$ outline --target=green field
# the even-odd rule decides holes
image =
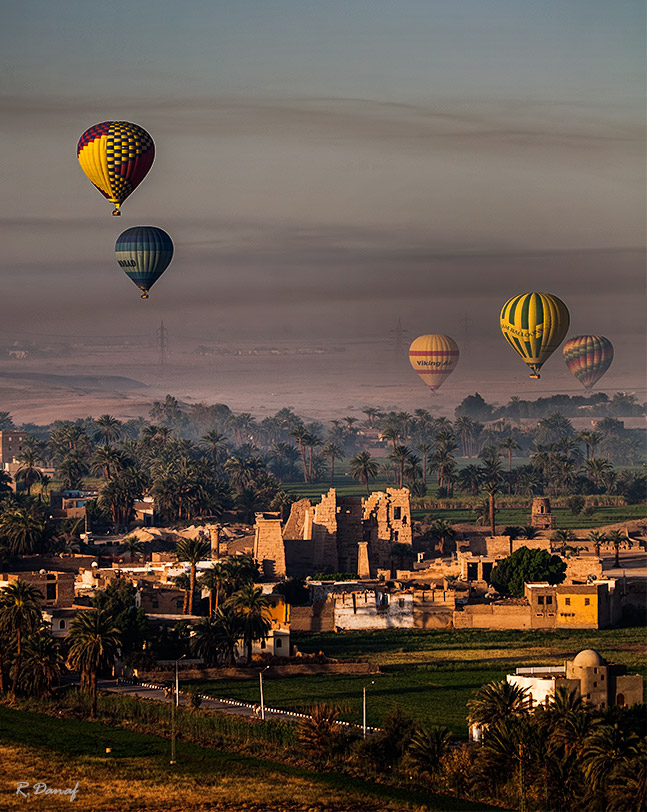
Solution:
[[[456,630],[447,631],[397,630],[295,636],[294,640],[303,653],[323,651],[330,657],[368,660],[379,665],[381,673],[374,676],[327,675],[264,680],[264,700],[269,707],[304,711],[321,702],[333,703],[342,709],[342,718],[360,725],[362,716],[362,688],[367,685],[367,720],[369,725],[379,726],[390,710],[399,705],[419,718],[447,726],[460,738],[467,737],[466,704],[473,693],[485,683],[502,679],[520,666],[558,665],[584,648],[595,648],[609,660],[626,665],[630,673],[640,673],[647,678],[647,667],[645,663],[646,638],[644,629],[628,628],[602,631],[536,632]],[[253,703],[259,701],[258,681],[229,679],[199,683],[200,689],[214,696]]]

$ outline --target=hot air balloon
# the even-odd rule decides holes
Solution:
[[[582,335],[569,339],[565,344],[563,350],[564,359],[569,370],[580,382],[587,389],[591,389],[606,372],[612,363],[614,356],[613,344],[605,336],[589,335]]]
[[[459,349],[456,343],[451,337],[444,335],[429,334],[420,336],[413,341],[409,350],[409,359],[412,367],[432,392],[436,391],[453,371],[459,362]]]
[[[550,294],[534,292],[513,296],[503,307],[500,317],[500,325],[504,336],[508,342],[530,368],[531,372],[530,378],[539,379],[541,367],[563,340],[569,327],[570,319],[567,307],[560,299]]]
[[[122,121],[111,121],[95,125],[84,132],[77,145],[77,156],[82,169],[92,183],[114,206],[113,215],[120,216],[120,206],[142,181],[149,171],[154,159],[155,151],[153,139],[147,131],[135,124]]]
[[[172,260],[174,249],[173,243],[169,235],[160,228],[153,226],[136,226],[125,230],[117,239],[115,247],[117,262],[131,280],[143,291],[141,298],[148,299],[148,291],[166,269]]]

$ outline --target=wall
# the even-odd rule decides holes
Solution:
[[[295,606],[291,607],[290,626],[292,632],[331,632],[335,630],[334,615],[334,603],[332,599],[324,599],[322,600],[314,601],[312,605],[300,607]]]
[[[405,628],[413,628],[414,624],[413,613],[413,593],[397,593],[393,595],[372,590],[361,592],[346,593],[333,596],[335,608],[334,617],[335,625],[339,630]]]
[[[498,604],[483,605],[477,604],[464,606],[462,610],[453,611],[453,628],[511,629],[529,629],[531,626],[530,605],[514,605],[510,606]]]
[[[261,567],[264,576],[269,579],[280,578],[286,576],[286,567],[284,547],[281,529],[281,518],[267,518],[260,514],[256,514],[254,549],[254,557]]]

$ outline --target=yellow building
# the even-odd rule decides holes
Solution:
[[[616,579],[594,580],[589,583],[552,585],[544,582],[526,584],[525,594],[531,609],[531,628],[597,629],[611,626],[620,620],[622,610],[620,597],[616,589]]]

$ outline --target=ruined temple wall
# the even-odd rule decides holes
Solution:
[[[305,498],[296,502],[291,505],[290,514],[285,524],[283,531],[283,539],[299,539],[310,538],[310,534],[307,531],[310,525],[308,521],[308,514],[312,509],[312,505],[309,499]]]
[[[284,539],[284,544],[286,568],[287,577],[304,577],[308,575],[312,575],[316,570],[314,558],[315,558],[314,541],[307,539]]]
[[[254,557],[261,567],[264,577],[269,578],[280,578],[286,576],[286,569],[285,552],[281,527],[281,520],[277,518],[267,519],[257,515],[255,527],[254,550]]]
[[[322,571],[335,572],[339,570],[339,560],[337,542],[337,499],[335,489],[331,488],[327,494],[322,495],[321,502],[315,506],[311,534],[314,545],[314,569]]]
[[[336,536],[337,546],[337,552],[340,571],[357,573],[358,564],[358,543],[364,540],[363,509],[362,500],[352,497],[337,497],[337,532]],[[369,558],[372,553],[369,548]]]

